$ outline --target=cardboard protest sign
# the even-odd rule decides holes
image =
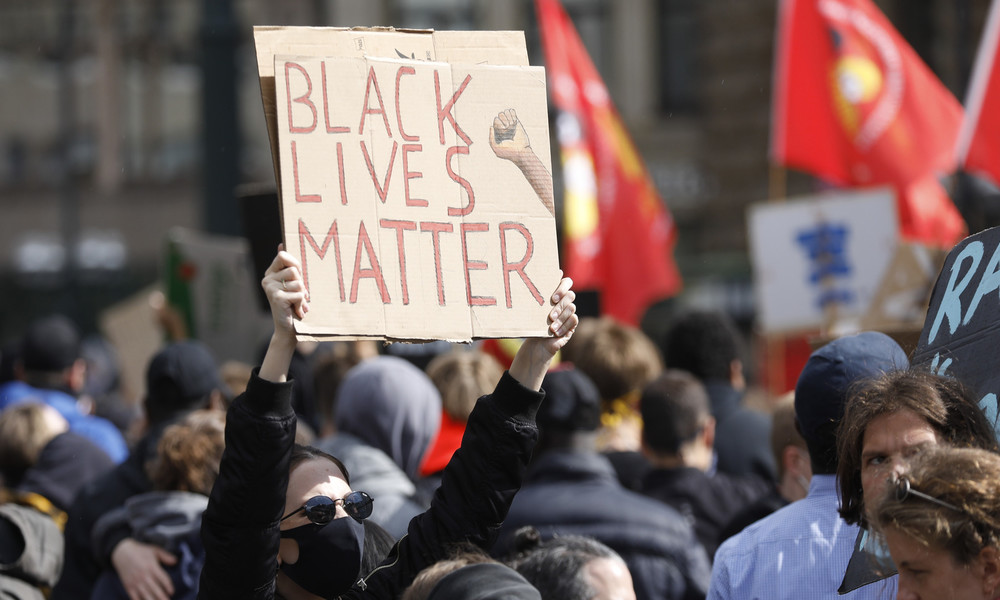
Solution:
[[[766,333],[783,333],[815,329],[831,325],[833,320],[860,319],[868,310],[881,284],[883,276],[896,251],[898,240],[894,197],[891,190],[879,189],[804,197],[789,202],[760,204],[751,207],[748,221],[760,325]]]
[[[156,319],[156,314],[151,303],[151,296],[160,293],[158,287],[152,286],[144,289],[102,311],[99,316],[99,325],[101,333],[115,348],[120,370],[120,389],[123,399],[131,406],[139,406],[146,392],[146,383],[145,376],[150,360],[163,345],[163,334]]]
[[[455,31],[399,30],[388,28],[338,28],[254,26],[254,35],[262,100],[268,131],[277,183],[280,187],[280,168],[277,126],[277,100],[275,86],[274,56],[278,54],[298,56],[323,57],[337,56],[362,58],[366,57],[405,58],[456,63],[528,66],[528,58],[523,32],[515,31]]]
[[[981,407],[996,431],[1000,434],[1000,422],[998,418],[997,395],[1000,390],[1000,366],[997,359],[997,348],[1000,343],[1000,228],[993,228],[967,238],[955,246],[948,254],[934,288],[918,346],[911,360],[911,364],[929,367],[933,372],[953,376],[978,392]]]
[[[185,319],[190,337],[200,340],[211,349],[219,363],[231,359],[253,364],[257,362],[260,349],[272,324],[266,312],[261,311],[253,298],[259,288],[259,277],[250,272],[251,260],[247,241],[242,238],[204,234],[197,231],[175,228],[168,234],[166,264],[164,269],[165,294],[170,305]]]
[[[388,59],[358,53],[358,44],[321,46],[321,56],[274,54],[275,123],[285,247],[300,259],[311,300],[309,315],[296,326],[299,334],[315,338],[368,337],[407,340],[443,339],[460,341],[491,337],[545,336],[549,297],[559,278],[552,191],[544,70],[534,67],[411,59],[430,57],[466,60],[487,54],[481,44],[464,53],[449,44],[473,38],[436,33],[362,32],[363,48],[386,42],[395,53]],[[344,30],[335,30],[331,37],[343,41]]]

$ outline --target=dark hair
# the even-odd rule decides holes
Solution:
[[[586,565],[596,559],[611,559],[622,560],[618,554],[602,543],[592,538],[574,535],[554,537],[542,543],[539,532],[534,528],[529,526],[518,529],[515,533],[514,547],[520,552],[508,563],[540,592],[543,600],[592,600],[594,591],[584,572]]]
[[[682,371],[671,369],[661,374],[658,378],[644,388],[640,401],[640,411],[643,422],[642,436],[647,446],[655,452],[670,455],[677,455],[684,444],[694,439],[703,429],[710,414],[710,406],[707,394],[702,384],[692,374]]]
[[[957,563],[968,566],[986,546],[997,547],[1000,542],[1000,456],[980,449],[935,448],[927,451],[914,459],[906,476],[912,489],[957,507],[956,511],[911,495],[901,500],[896,498],[895,489],[890,488],[878,504],[873,517],[876,527],[880,530],[891,527],[912,538],[924,546],[949,552]]]
[[[666,366],[690,372],[701,381],[714,380],[730,381],[732,361],[741,359],[742,338],[733,323],[723,312],[693,311],[676,318],[669,327],[662,340],[661,349]]]
[[[849,523],[867,526],[861,479],[863,440],[868,426],[875,418],[907,409],[925,420],[949,446],[978,448],[994,451],[998,450],[996,436],[970,389],[955,379],[912,369],[891,372],[872,380],[861,382],[852,388],[837,434],[839,462],[836,470],[841,499],[840,515]]]
[[[364,531],[364,543],[359,577],[363,579],[384,561],[396,542],[392,535],[377,523],[370,519],[365,519],[362,524]]]
[[[318,357],[313,368],[313,384],[315,400],[321,425],[334,424],[334,409],[337,392],[340,386],[350,369],[360,363],[365,358],[356,352],[353,344],[346,342],[334,343],[329,352],[323,354]]]
[[[426,567],[420,571],[400,597],[400,600],[425,600],[437,584],[446,576],[464,567],[475,564],[497,562],[471,543],[458,545],[449,553],[449,557]]]
[[[337,458],[323,451],[311,446],[307,446],[296,443],[294,444],[289,466],[289,474],[301,464],[309,460],[318,459],[325,459],[331,461],[340,469],[344,476],[345,481],[350,485],[350,478],[349,473],[345,465]]]

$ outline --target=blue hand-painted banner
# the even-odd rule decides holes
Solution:
[[[1000,228],[993,228],[964,239],[949,252],[934,288],[920,340],[911,362],[915,365],[923,365],[936,373],[953,376],[976,390],[981,397],[980,405],[1000,438],[1000,413],[996,394],[1000,391],[1000,354],[996,351],[1000,343]]]

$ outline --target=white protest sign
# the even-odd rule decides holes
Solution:
[[[751,207],[748,219],[751,255],[753,263],[759,323],[765,333],[792,332],[813,329],[828,325],[832,314],[838,319],[861,318],[869,308],[898,245],[898,229],[893,191],[879,189],[802,197],[789,202],[760,204]]]

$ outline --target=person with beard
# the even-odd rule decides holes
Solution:
[[[470,418],[463,444],[449,464],[429,510],[411,520],[407,535],[397,542],[381,565],[363,575],[362,559],[368,540],[361,523],[371,514],[372,497],[351,488],[347,472],[333,459],[321,456],[293,463],[295,418],[287,369],[296,344],[294,321],[304,317],[309,308],[299,262],[282,248],[261,280],[271,308],[275,328],[265,358],[243,394],[232,403],[227,416],[227,447],[203,518],[202,537],[207,556],[201,578],[199,597],[213,599],[396,598],[423,568],[446,557],[451,545],[465,541],[484,549],[490,546],[522,479],[538,432],[533,419],[543,398],[540,384],[553,357],[572,335],[578,321],[568,278],[563,280],[551,298],[553,306],[548,316],[550,337],[527,339],[493,393],[480,399]]]

